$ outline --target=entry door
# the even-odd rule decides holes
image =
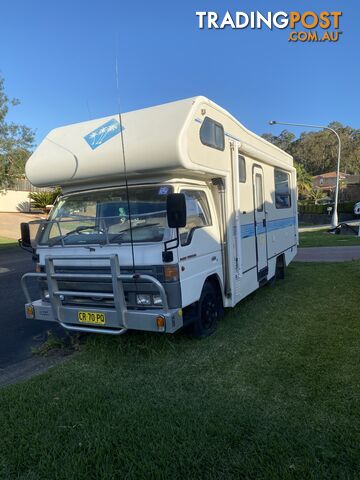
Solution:
[[[254,205],[255,235],[257,258],[257,262],[258,276],[259,280],[267,275],[268,271],[267,248],[267,236],[266,217],[264,197],[264,187],[263,172],[262,168],[258,166],[254,166],[253,171],[253,185]]]

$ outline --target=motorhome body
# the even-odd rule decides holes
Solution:
[[[297,246],[297,210],[296,177],[292,157],[248,130],[226,111],[205,97],[196,97],[124,114],[58,128],[49,133],[28,161],[26,171],[29,180],[36,186],[61,185],[63,193],[46,223],[42,224],[34,237],[33,245],[38,264],[38,272],[24,274],[23,285],[27,297],[26,314],[28,318],[57,321],[67,329],[117,334],[129,329],[174,332],[187,323],[192,323],[197,335],[211,334],[224,307],[232,307],[249,294],[277,275],[281,276],[284,268],[295,257]],[[167,200],[172,193],[182,193],[186,200],[187,224],[178,230],[168,226]],[[41,299],[32,301],[26,284],[37,276],[41,291]],[[124,166],[126,170],[127,189],[124,184]],[[126,153],[126,162],[123,157],[123,146]]]

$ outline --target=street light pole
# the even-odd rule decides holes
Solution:
[[[331,225],[334,229],[338,224],[338,206],[339,184],[340,171],[341,149],[341,141],[340,137],[336,131],[332,128],[325,126],[306,124],[292,123],[273,121],[275,120],[269,122],[270,125],[275,125],[275,124],[291,126],[296,126],[310,128],[323,129],[328,130],[335,134],[337,138],[338,142],[338,157],[337,161],[336,182],[335,195],[334,204],[334,208]]]

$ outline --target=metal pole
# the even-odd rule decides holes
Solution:
[[[335,200],[334,198],[334,208],[332,216],[332,220],[331,224],[334,229],[338,224],[338,205],[339,183],[340,172],[341,150],[341,141],[340,137],[336,131],[336,130],[326,126],[307,124],[293,123],[273,121],[275,120],[269,122],[270,125],[275,125],[275,124],[292,126],[296,126],[310,128],[323,129],[328,130],[335,134],[337,138],[338,142],[338,155],[336,175]]]

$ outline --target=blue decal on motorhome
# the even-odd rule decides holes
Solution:
[[[277,230],[290,227],[296,224],[296,217],[291,217],[287,218],[268,221],[266,228],[260,223],[257,227],[257,236],[264,233],[268,233]],[[241,230],[241,238],[249,238],[255,236],[255,229],[254,222],[250,224],[245,224],[240,226]]]
[[[107,141],[124,130],[124,127],[121,127],[119,121],[115,119],[112,119],[97,128],[83,137],[84,139],[93,150],[100,146]]]

